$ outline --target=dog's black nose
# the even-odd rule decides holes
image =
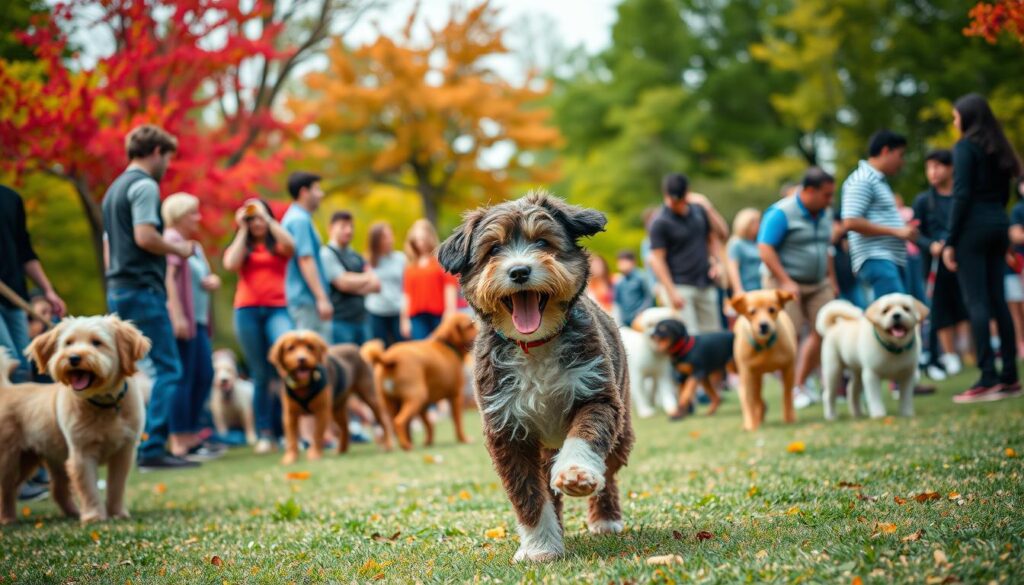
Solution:
[[[902,314],[898,313],[895,313],[892,318],[894,323],[899,323],[902,319]]]
[[[529,266],[521,265],[513,266],[509,271],[509,276],[514,283],[519,284],[523,284],[527,282],[531,273],[531,269]]]
[[[761,334],[766,334],[770,331],[770,326],[766,323],[760,323],[759,325],[759,329]]]
[[[71,366],[78,366],[81,362],[81,357],[76,354],[74,355],[69,356],[68,360]]]

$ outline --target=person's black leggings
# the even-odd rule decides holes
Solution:
[[[970,228],[963,232],[956,250],[958,268],[957,275],[967,308],[981,376],[979,383],[984,386],[992,386],[999,383],[1010,384],[1018,381],[1015,333],[1004,290],[1005,254],[1009,246],[1008,232],[1004,226]],[[996,319],[1000,341],[1002,361],[1002,374],[996,372],[995,357],[990,337],[990,319]]]

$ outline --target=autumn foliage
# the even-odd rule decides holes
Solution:
[[[0,166],[19,175],[42,171],[72,182],[91,226],[94,248],[99,252],[102,224],[99,203],[108,185],[127,165],[124,137],[132,127],[145,122],[161,125],[179,139],[179,150],[161,187],[164,195],[183,190],[198,195],[204,202],[204,224],[211,236],[224,232],[226,210],[279,173],[288,150],[271,148],[292,130],[273,116],[269,107],[256,104],[267,96],[245,94],[239,79],[239,67],[248,60],[267,64],[288,59],[296,50],[277,47],[283,24],[273,22],[271,8],[260,0],[180,0],[168,5],[155,0],[113,0],[101,3],[76,0],[60,5],[20,38],[37,53],[37,62],[0,64]],[[69,31],[81,26],[108,31],[116,48],[93,65],[84,67],[77,56],[67,57]],[[247,22],[260,21],[259,33],[243,32]],[[221,107],[210,117],[211,105],[233,102],[234,108]],[[94,16],[98,5],[103,14]]]
[[[378,182],[399,185],[418,191],[426,217],[435,223],[442,200],[462,206],[487,198],[501,199],[513,185],[553,180],[552,169],[539,161],[536,153],[559,145],[560,132],[549,123],[550,111],[536,103],[549,92],[547,84],[531,78],[518,85],[500,77],[488,64],[488,59],[506,53],[502,30],[496,23],[496,11],[486,2],[467,10],[453,8],[448,21],[441,28],[430,31],[428,42],[418,43],[413,39],[419,8],[414,8],[400,34],[390,37],[382,33],[374,42],[350,49],[339,40],[326,51],[330,63],[326,71],[308,74],[305,81],[314,94],[313,99],[292,101],[293,110],[311,117],[321,133],[312,149],[331,171],[326,174],[364,187]],[[512,153],[506,164],[488,165],[487,152],[498,146]]]
[[[980,2],[972,8],[970,12],[971,22],[965,31],[968,36],[979,36],[984,38],[990,43],[995,43],[1002,32],[1013,36],[1024,45],[1024,0],[1000,0],[992,3],[986,2]]]

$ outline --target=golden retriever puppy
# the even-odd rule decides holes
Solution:
[[[67,516],[79,515],[82,522],[129,517],[124,498],[126,481],[135,459],[136,446],[141,436],[145,418],[143,396],[132,376],[137,371],[136,364],[149,351],[150,343],[132,324],[112,315],[66,319],[53,329],[35,338],[26,351],[41,369],[48,371],[56,383],[47,385],[25,384],[0,388],[0,473],[0,522],[13,522],[17,488],[40,463],[45,463],[51,472],[53,499]],[[97,485],[98,466],[108,465],[106,504],[102,503]],[[69,481],[81,513],[67,496]]]
[[[349,437],[347,400],[352,395],[357,395],[371,410],[374,416],[384,429],[382,444],[385,449],[391,450],[389,420],[383,413],[374,391],[372,369],[360,355],[359,347],[354,344],[340,344],[329,347],[317,333],[305,329],[283,334],[269,350],[268,361],[276,367],[284,383],[283,418],[286,446],[282,464],[293,464],[298,459],[299,416],[311,414],[314,418],[313,438],[307,456],[309,460],[321,459],[325,434],[332,419],[339,427],[338,454],[348,450]]]
[[[739,393],[744,429],[750,431],[756,430],[764,421],[765,409],[762,393],[763,375],[780,371],[783,388],[783,418],[786,423],[795,422],[793,395],[797,350],[797,338],[792,321],[783,310],[784,304],[793,299],[792,293],[781,290],[760,290],[733,297],[729,302],[738,315],[733,330],[735,335],[733,357],[740,379]]]
[[[427,446],[433,443],[433,424],[425,414],[428,407],[442,400],[449,400],[457,440],[461,443],[469,442],[462,428],[462,410],[463,364],[477,334],[477,326],[471,317],[462,313],[453,313],[445,318],[427,340],[396,343],[385,351],[381,343],[372,341],[364,345],[363,355],[374,367],[378,391],[394,420],[395,431],[400,447],[405,450],[411,449],[410,424],[413,418],[420,417],[424,424]]]

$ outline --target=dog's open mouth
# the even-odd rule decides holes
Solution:
[[[87,389],[93,384],[95,377],[93,373],[86,370],[78,369],[73,369],[68,373],[67,378],[70,386],[76,391],[81,391]]]
[[[909,332],[908,329],[900,325],[894,325],[887,330],[888,335],[889,335],[895,339],[901,339],[907,336]]]
[[[518,332],[525,335],[532,334],[540,328],[543,313],[549,299],[549,295],[534,291],[521,291],[504,298],[502,301],[512,316],[513,324]]]
[[[313,368],[301,367],[296,369],[292,372],[291,377],[297,382],[304,384],[308,384],[312,376]]]

